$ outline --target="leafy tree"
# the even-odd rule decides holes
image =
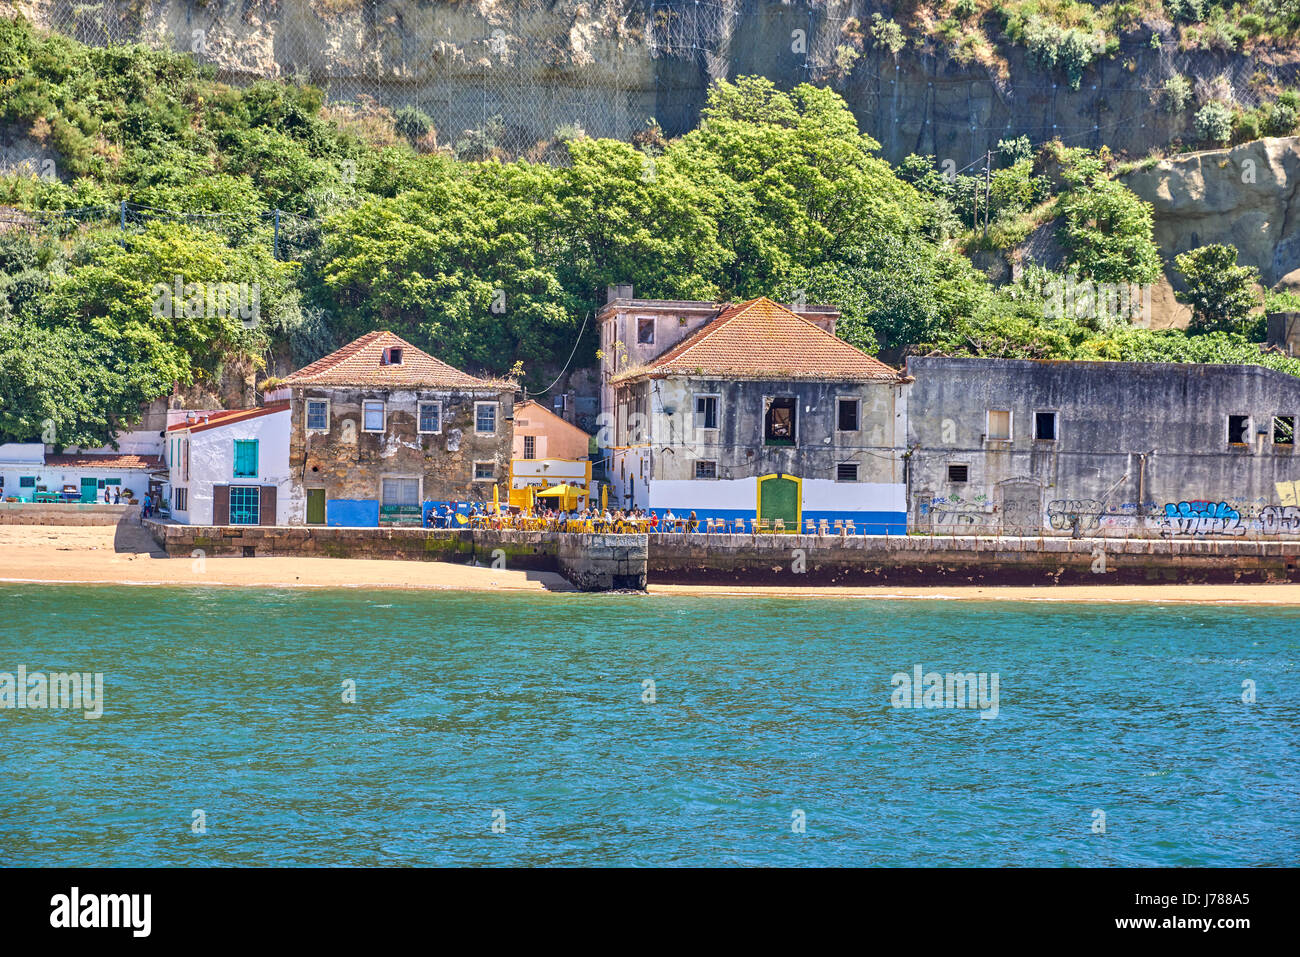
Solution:
[[[1062,173],[1069,188],[1059,200],[1060,238],[1069,255],[1069,262],[1084,276],[1100,282],[1125,283],[1147,283],[1155,281],[1161,272],[1160,256],[1153,239],[1153,208],[1121,184],[1107,177],[1100,159],[1090,155],[1075,157]]]
[[[1178,299],[1192,306],[1193,316],[1191,327],[1197,331],[1242,331],[1251,311],[1260,304],[1256,288],[1260,272],[1254,267],[1242,266],[1237,264],[1238,250],[1234,247],[1216,244],[1197,248],[1175,256],[1175,265],[1187,282],[1187,290]]]

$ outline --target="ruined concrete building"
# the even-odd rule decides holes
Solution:
[[[1297,532],[1300,528],[1300,466],[1296,454],[1296,425],[1300,410],[1300,379],[1256,365],[1046,361],[924,357],[909,359],[907,370],[915,378],[907,404],[909,528],[918,531],[1089,534],[1108,528],[1139,534],[1195,535]]]
[[[507,481],[511,454],[514,383],[476,378],[429,355],[390,332],[372,332],[289,376],[284,383],[291,400],[289,461],[292,484],[289,517],[291,523],[361,526],[420,523],[426,510],[447,502],[492,502],[494,485],[502,502],[508,501]]]
[[[834,336],[837,311],[829,307],[785,307],[763,297],[735,305],[633,299],[629,287],[616,287],[599,315],[602,349],[603,427],[597,439],[608,452],[610,484],[620,504],[685,515],[694,510],[702,525],[708,520],[760,519],[791,531],[826,522],[851,521],[858,531],[903,533],[906,515],[902,457],[905,428],[904,375]]]

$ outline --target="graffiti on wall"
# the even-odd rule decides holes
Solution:
[[[1300,507],[1269,505],[1262,510],[1260,516],[1263,534],[1271,534],[1290,533],[1300,531]]]
[[[1197,535],[1243,535],[1246,530],[1238,510],[1225,502],[1183,501],[1165,504],[1165,526],[1172,534]]]
[[[987,497],[981,494],[976,496],[974,500],[968,501],[956,496],[950,498],[941,496],[931,498],[929,502],[921,504],[921,515],[929,520],[930,524],[935,527],[968,527],[988,524],[990,519],[986,503]]]
[[[1079,528],[1084,530],[1098,528],[1103,510],[1101,501],[1090,500],[1054,500],[1048,503],[1047,514],[1051,528],[1058,530],[1073,530],[1077,520]]]

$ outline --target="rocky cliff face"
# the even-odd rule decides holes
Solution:
[[[504,147],[520,150],[571,124],[593,135],[629,136],[653,116],[672,135],[693,127],[712,78],[760,73],[785,86],[808,79],[836,86],[892,161],[916,151],[966,163],[1010,135],[1139,153],[1190,133],[1191,111],[1173,115],[1157,106],[1158,90],[1175,71],[1204,80],[1220,76],[1220,93],[1252,103],[1259,80],[1281,84],[1297,80],[1297,58],[1178,52],[1172,37],[1157,49],[1149,43],[1152,32],[1171,34],[1168,22],[1144,23],[1123,39],[1118,54],[1087,69],[1077,91],[1061,75],[1043,72],[1022,49],[1003,46],[1001,68],[962,61],[908,27],[912,41],[897,55],[875,44],[862,26],[887,5],[865,0],[98,0],[0,0],[0,12],[21,12],[34,21],[93,43],[137,41],[191,52],[231,80],[300,75],[324,86],[332,99],[370,97],[389,106],[416,104],[435,120],[442,143],[501,116]]]
[[[1155,207],[1155,238],[1168,262],[1179,253],[1213,242],[1237,246],[1240,263],[1257,267],[1266,286],[1281,284],[1294,290],[1300,288],[1300,137],[1264,139],[1229,149],[1189,154],[1140,169],[1124,177],[1127,186]]]

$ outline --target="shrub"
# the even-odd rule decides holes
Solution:
[[[1161,98],[1163,107],[1171,113],[1179,113],[1186,109],[1192,97],[1192,88],[1188,79],[1180,74],[1174,74],[1164,84]]]
[[[1300,120],[1300,95],[1293,91],[1286,91],[1267,110],[1262,125],[1263,134],[1267,136],[1286,136],[1292,133]]]
[[[1231,139],[1234,119],[1233,112],[1230,107],[1220,101],[1210,101],[1202,106],[1196,113],[1194,122],[1197,134],[1201,139],[1221,144],[1226,143]]]
[[[432,119],[422,111],[412,106],[405,106],[396,111],[394,125],[397,133],[413,144],[425,137],[433,126]]]

